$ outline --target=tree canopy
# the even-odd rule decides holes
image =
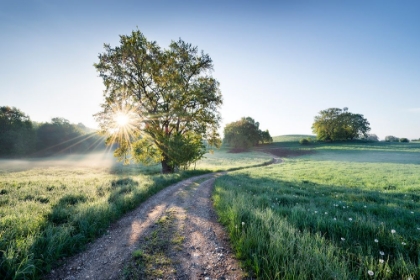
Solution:
[[[103,138],[98,136],[93,130],[86,127],[82,124],[71,124],[68,120],[61,118],[52,118],[51,122],[40,123],[32,122],[30,117],[15,107],[0,106],[0,157],[45,156],[60,153],[83,153],[97,149],[104,149]]]
[[[236,149],[247,149],[260,143],[270,143],[273,141],[268,130],[262,132],[259,128],[259,123],[250,117],[242,117],[241,120],[227,124],[224,129],[224,142]]]
[[[103,133],[108,136],[107,143],[118,143],[118,147],[115,152],[116,156],[127,163],[133,160],[147,164],[161,161],[163,173],[173,172],[177,167],[186,167],[203,156],[206,148],[204,143],[218,147],[221,143],[217,130],[219,126],[220,116],[218,109],[222,103],[222,99],[218,81],[211,76],[213,62],[209,55],[182,40],[172,41],[168,49],[161,49],[156,42],[148,41],[141,31],[137,30],[128,35],[120,35],[120,46],[114,47],[104,44],[105,52],[99,54],[99,62],[94,65],[103,81],[106,88],[104,92],[104,102],[102,106],[102,111],[95,115]]]
[[[17,156],[26,154],[33,149],[35,143],[34,138],[34,133],[32,127],[32,123],[29,117],[17,108],[13,107],[6,106],[2,106],[0,109],[0,155],[7,156]]]
[[[99,146],[103,145],[103,139],[80,123],[76,125],[69,122],[67,119],[56,117],[51,119],[51,122],[48,122],[40,124],[37,129],[37,154],[44,155],[50,155],[60,153],[77,153],[91,151]]]
[[[360,114],[356,114],[349,112],[347,108],[339,109],[341,108],[330,108],[325,110],[320,111],[319,115],[315,117],[312,127],[313,132],[316,134],[318,139],[326,141],[350,140],[369,136],[366,133],[370,131],[370,123]]]

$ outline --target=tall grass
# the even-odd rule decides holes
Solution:
[[[123,165],[115,162],[112,157],[97,154],[85,156],[83,155],[34,160],[0,160],[0,279],[35,279],[51,269],[54,264],[59,264],[63,257],[69,256],[83,249],[86,244],[105,232],[108,226],[128,211],[132,210],[149,197],[165,187],[182,179],[216,170],[223,170],[250,166],[267,162],[271,157],[266,154],[254,152],[243,154],[231,154],[224,150],[218,150],[199,162],[195,171],[186,171],[169,175],[160,175],[160,166]]]
[[[365,162],[370,158],[345,161],[345,153],[339,152],[340,160],[327,160],[319,153],[299,159],[287,159],[283,164],[234,172],[217,179],[213,197],[217,211],[221,220],[227,227],[238,256],[259,278],[266,279],[407,279],[420,277],[420,210],[418,206],[420,198],[420,164],[411,164],[412,159],[404,163],[404,157],[396,155],[400,163]]]
[[[123,174],[114,175],[100,169],[90,169],[36,168],[30,170],[1,174],[0,181],[0,279],[28,279],[37,278],[44,273],[50,270],[53,264],[60,259],[81,250],[86,244],[103,233],[111,223],[161,189],[173,183],[196,174],[204,173],[202,171],[165,175],[145,175],[127,176]]]

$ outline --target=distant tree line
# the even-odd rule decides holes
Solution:
[[[231,148],[238,149],[246,149],[261,144],[274,142],[268,130],[263,131],[259,129],[259,123],[250,117],[242,117],[241,120],[227,124],[224,129],[224,143],[228,144]]]
[[[0,109],[0,157],[44,156],[62,153],[81,153],[104,148],[104,140],[93,131],[82,124],[72,124],[67,120],[63,118],[52,118],[51,122],[39,123],[31,121],[30,117],[15,107],[3,106]]]
[[[317,135],[317,140],[324,141],[342,141],[358,139],[366,141],[379,141],[377,134],[369,134],[370,128],[370,124],[362,114],[357,114],[349,112],[347,107],[342,109],[338,108],[330,108],[320,111],[319,115],[315,116],[314,122],[312,126],[312,130]],[[384,142],[410,142],[409,138],[400,138],[390,135],[385,137]],[[307,139],[301,139],[301,144],[309,144],[311,141]]]
[[[408,138],[400,138],[393,136],[390,135],[385,137],[385,142],[410,142]]]

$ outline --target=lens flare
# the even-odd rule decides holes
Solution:
[[[122,112],[118,112],[115,116],[115,121],[118,127],[123,127],[127,126],[130,122],[130,118],[128,114]]]
[[[116,106],[112,111],[112,112],[109,116],[108,134],[110,137],[109,139],[110,143],[118,143],[120,144],[124,143],[130,146],[132,142],[138,138],[139,128],[141,125],[141,120],[134,107],[124,106]]]

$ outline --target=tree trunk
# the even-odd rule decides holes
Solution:
[[[162,169],[162,173],[165,174],[173,173],[174,172],[174,168],[168,164],[168,161],[166,157],[161,161]]]

